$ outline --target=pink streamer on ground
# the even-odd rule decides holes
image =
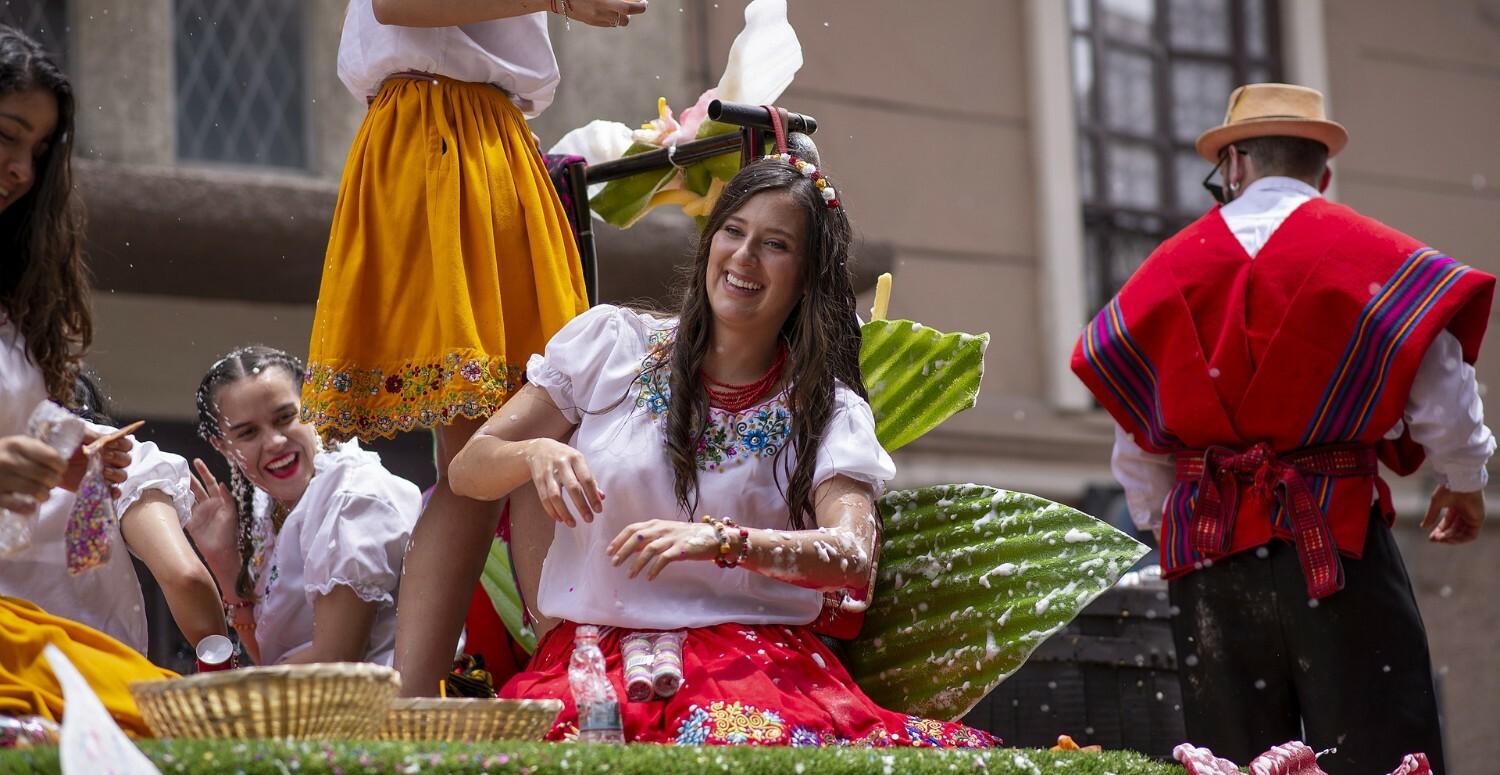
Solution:
[[[1315,755],[1311,748],[1299,741],[1292,741],[1275,747],[1251,761],[1248,768],[1252,775],[1328,775],[1317,764]],[[1186,769],[1189,775],[1239,775],[1239,769],[1233,762],[1213,755],[1212,750],[1183,743],[1174,748],[1173,755]],[[1431,775],[1432,771],[1424,753],[1406,755],[1399,767],[1389,775]]]

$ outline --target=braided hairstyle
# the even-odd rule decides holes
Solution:
[[[255,376],[270,368],[280,368],[299,390],[304,377],[304,367],[300,360],[281,350],[259,345],[251,345],[234,350],[211,366],[197,389],[198,435],[207,442],[224,438],[216,395],[223,387],[245,378]],[[238,463],[229,456],[224,455],[230,466],[230,488],[235,503],[241,564],[235,590],[242,599],[253,600],[255,582],[251,572],[254,487]]]
[[[714,321],[705,279],[713,235],[754,196],[768,192],[787,192],[806,215],[806,241],[802,247],[806,296],[790,313],[780,332],[789,345],[787,368],[792,429],[790,445],[796,456],[795,466],[787,466],[781,450],[776,454],[782,470],[791,468],[785,491],[791,528],[804,530],[814,518],[812,482],[817,453],[834,410],[836,381],[865,398],[858,360],[861,340],[856,313],[850,257],[853,230],[842,207],[829,208],[812,181],[784,160],[764,159],[747,165],[725,186],[702,231],[693,260],[682,280],[679,320],[670,355],[670,396],[667,409],[666,447],[673,470],[678,504],[689,514],[695,511],[697,479],[696,449],[707,430],[708,400],[699,375],[711,343]]]

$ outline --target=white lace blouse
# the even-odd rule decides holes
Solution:
[[[364,601],[377,603],[377,613],[363,660],[390,666],[394,654],[396,602],[403,558],[412,527],[421,511],[421,496],[417,486],[385,470],[375,452],[363,451],[352,441],[314,455],[314,475],[306,492],[288,515],[279,533],[273,532],[269,499],[262,491],[256,491],[252,565],[258,598],[255,635],[263,664],[274,665],[312,645],[314,601],[340,585],[348,586]]]
[[[794,458],[790,450],[776,457],[789,442],[791,418],[784,393],[739,413],[711,409],[710,430],[697,456],[699,500],[694,514],[684,513],[676,502],[672,470],[665,456],[663,430],[668,392],[666,367],[643,372],[654,346],[668,338],[676,322],[601,304],[566,325],[528,365],[529,380],[545,389],[570,421],[579,423],[569,443],[583,453],[606,496],[603,510],[591,524],[558,525],[543,567],[538,604],[542,614],[579,622],[646,629],[706,626],[725,622],[807,624],[820,613],[821,593],[741,569],[722,569],[709,562],[672,563],[654,580],[626,578],[628,567],[612,567],[604,550],[625,525],[649,519],[696,520],[701,513],[729,517],[748,527],[787,529],[790,513],[783,493]],[[816,460],[814,486],[840,473],[878,488],[895,473],[893,464],[876,439],[871,409],[858,395],[841,384],[836,388],[836,405]]]

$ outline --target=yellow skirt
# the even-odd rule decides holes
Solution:
[[[127,686],[133,681],[175,678],[175,673],[156,666],[128,646],[82,624],[50,615],[27,601],[0,596],[0,715],[38,715],[60,722],[64,711],[62,690],[41,652],[48,643],[56,645],[87,680],[113,718],[127,732],[137,736],[150,737],[152,733],[142,719]]]
[[[346,161],[324,266],[302,397],[302,417],[328,439],[371,438],[447,424],[458,417],[489,417],[521,384],[527,359],[542,350],[549,337],[587,306],[578,253],[562,207],[522,114],[498,88],[436,76],[422,79],[390,78],[372,103]]]

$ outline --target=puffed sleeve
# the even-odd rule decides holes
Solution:
[[[599,305],[588,310],[565,325],[547,344],[543,355],[533,355],[528,364],[528,378],[531,383],[547,390],[553,401],[571,423],[580,423],[585,410],[599,412],[623,398],[639,372],[651,330],[658,327],[649,316],[609,305]]]
[[[302,527],[302,550],[306,553],[304,587],[309,605],[341,584],[350,587],[366,602],[393,603],[405,550],[418,509],[420,496],[411,504],[396,503],[378,493],[346,491],[335,493],[321,515],[309,515]]]
[[[185,524],[191,516],[194,499],[191,489],[189,464],[183,457],[162,451],[153,441],[142,442],[131,437],[136,442],[130,453],[132,462],[126,468],[126,481],[119,485],[121,494],[115,504],[117,514],[123,515],[146,493],[152,490],[161,491],[170,498],[181,524]]]
[[[878,496],[886,481],[894,476],[895,468],[891,459],[881,446],[876,436],[873,415],[868,403],[852,391],[840,384],[836,387],[835,398],[836,405],[817,455],[813,479],[815,487],[836,475],[841,474],[873,486]]]

